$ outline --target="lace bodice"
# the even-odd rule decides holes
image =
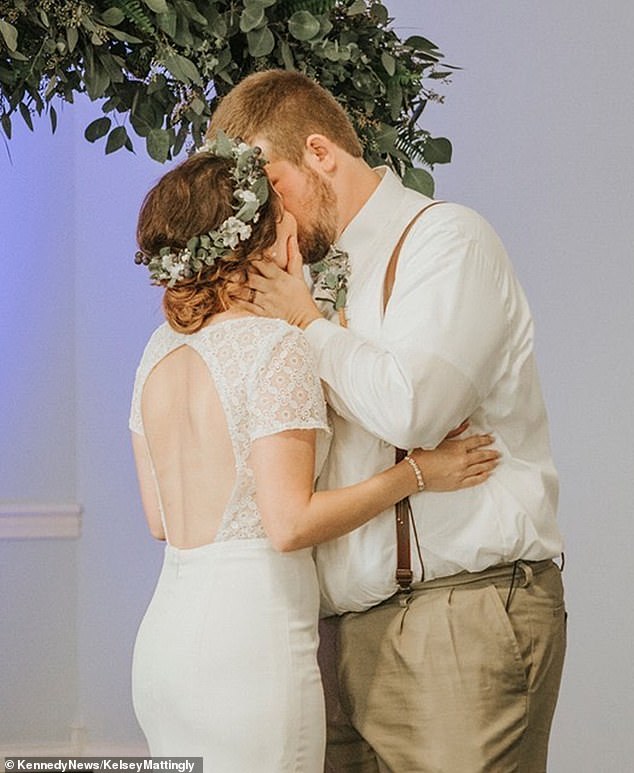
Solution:
[[[329,433],[324,399],[310,348],[302,332],[280,320],[254,317],[241,317],[214,323],[193,334],[179,334],[165,323],[156,330],[149,340],[136,374],[129,424],[131,431],[144,435],[141,408],[141,400],[144,384],[153,368],[172,351],[184,345],[192,347],[207,365],[222,404],[233,449],[236,466],[236,478],[233,492],[225,509],[215,541],[266,537],[256,504],[254,475],[248,464],[251,444],[255,439],[290,429],[319,429]],[[318,457],[324,457],[322,436],[318,450]]]

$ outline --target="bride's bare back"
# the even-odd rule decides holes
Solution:
[[[213,542],[235,483],[235,460],[225,414],[209,368],[195,350],[186,344],[166,355],[154,368],[145,382],[142,398],[142,414],[146,440],[151,456],[162,505],[165,527],[170,543],[179,548],[190,548]]]
[[[150,339],[137,372],[130,421],[144,507],[152,533],[178,548],[193,548],[215,541],[262,538],[268,536],[256,498],[256,478],[251,462],[253,446],[264,443],[271,453],[263,453],[268,462],[274,454],[271,437],[299,430],[300,447],[307,447],[307,455],[293,454],[294,479],[301,479],[309,497],[312,487],[315,429],[327,429],[324,400],[304,335],[281,320],[235,317],[216,322],[191,335],[180,334],[163,324]],[[268,472],[260,482],[258,494],[265,495],[268,488],[278,488],[276,472]]]

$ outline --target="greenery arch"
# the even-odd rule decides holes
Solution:
[[[377,0],[104,0],[42,0],[38,2],[0,0],[0,127],[10,140],[13,119],[18,113],[32,130],[34,115],[48,114],[54,132],[57,124],[56,100],[72,103],[75,95],[86,92],[91,100],[100,100],[103,115],[86,126],[85,137],[92,142],[105,138],[106,154],[124,148],[133,150],[133,135],[143,139],[148,155],[161,163],[176,156],[190,137],[199,145],[207,122],[219,98],[249,72],[274,67],[302,70],[334,93],[347,110],[364,144],[365,157],[371,164],[389,163],[408,185],[431,195],[434,181],[428,170],[451,159],[451,144],[447,138],[433,137],[420,124],[421,113],[430,101],[443,101],[432,86],[450,75],[454,67],[440,65],[443,56],[432,42],[418,35],[402,41],[393,30],[387,8]]]

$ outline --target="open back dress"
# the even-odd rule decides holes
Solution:
[[[325,405],[310,350],[302,332],[280,320],[240,317],[214,322],[195,334],[179,334],[164,323],[150,338],[137,371],[130,418],[130,430],[144,436],[150,456],[166,539],[164,562],[155,592],[138,631],[133,658],[133,698],[135,711],[153,756],[203,756],[205,773],[322,773],[325,725],[321,682],[316,660],[319,593],[311,549],[279,554],[266,537],[257,505],[254,475],[249,466],[250,445],[258,438],[292,429],[328,430]],[[186,445],[173,444],[185,425],[198,432],[202,448],[209,446],[208,458],[201,459]],[[224,469],[214,467],[215,449],[231,454],[232,481]],[[173,387],[166,387],[161,368],[170,366],[170,358],[183,357],[182,380],[179,359],[171,360]],[[218,416],[206,427],[210,414],[197,407],[218,401]],[[171,483],[186,480],[188,485],[175,496],[168,490]],[[225,502],[218,506],[218,492],[229,492]],[[206,498],[215,504],[205,513]]]

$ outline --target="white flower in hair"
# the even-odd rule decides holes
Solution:
[[[257,201],[257,198],[254,192],[250,190],[238,190],[234,196],[239,200],[245,202],[253,203]]]
[[[219,230],[223,236],[223,244],[234,250],[240,241],[244,241],[251,236],[252,229],[250,225],[246,224],[241,220],[235,216],[231,216],[224,222]]]
[[[240,140],[231,139],[220,130],[215,140],[206,140],[197,152],[206,153],[231,162],[231,175],[234,185],[232,206],[235,212],[217,228],[204,234],[191,236],[184,248],[176,249],[166,246],[161,248],[158,255],[147,255],[141,251],[136,252],[135,263],[147,265],[153,284],[165,284],[170,288],[179,281],[195,276],[202,270],[231,255],[239,243],[248,240],[252,233],[252,225],[260,220],[260,209],[268,199],[269,191],[268,183],[264,170],[265,163],[260,148],[251,146]]]

